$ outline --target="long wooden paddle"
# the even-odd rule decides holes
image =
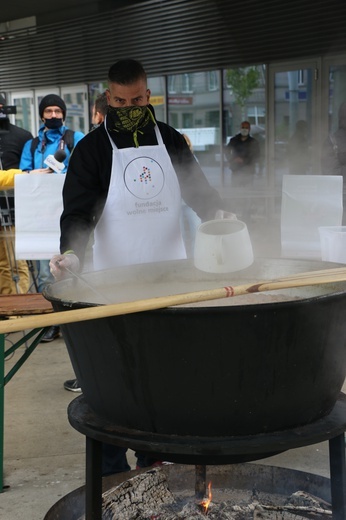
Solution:
[[[346,281],[346,267],[300,273],[281,278],[234,286],[228,286],[214,289],[198,291],[132,301],[64,311],[23,317],[13,320],[6,320],[0,321],[0,333],[6,333],[70,323],[152,310],[178,305],[231,297],[253,293],[316,285]]]

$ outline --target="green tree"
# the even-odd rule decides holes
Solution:
[[[247,68],[231,69],[227,69],[227,83],[230,87],[235,99],[235,101],[240,107],[242,112],[242,116],[246,118],[245,110],[246,102],[252,93],[254,89],[260,87],[260,74],[259,70],[255,67],[245,67]]]

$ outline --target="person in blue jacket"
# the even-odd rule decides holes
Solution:
[[[30,171],[35,169],[46,168],[45,160],[49,155],[53,156],[59,150],[64,152],[63,156],[66,155],[63,161],[65,166],[60,173],[66,173],[67,168],[70,156],[75,146],[84,136],[83,132],[69,130],[64,123],[66,116],[66,105],[63,99],[59,96],[55,94],[49,94],[43,97],[39,105],[39,113],[42,123],[39,129],[38,136],[26,142],[23,148],[20,161],[19,168],[24,171]],[[46,286],[54,281],[54,279],[50,272],[49,264],[49,260],[37,260],[38,282],[38,289],[41,293]],[[48,342],[53,340],[60,336],[60,329],[56,326],[51,326],[43,337],[41,341]]]

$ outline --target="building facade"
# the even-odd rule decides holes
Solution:
[[[119,58],[133,57],[141,61],[148,72],[153,104],[157,117],[189,135],[196,153],[210,181],[218,187],[228,186],[230,175],[223,149],[230,137],[237,132],[242,119],[250,120],[254,136],[261,141],[261,160],[258,166],[256,190],[280,190],[282,175],[290,171],[288,144],[298,121],[305,121],[308,140],[308,159],[304,173],[320,173],[321,145],[336,124],[338,107],[346,97],[346,34],[343,27],[346,4],[341,0],[332,0],[328,4],[311,0],[282,4],[275,0],[244,0],[240,2],[225,0],[153,0],[136,3],[78,18],[8,31],[0,41],[0,91],[6,94],[8,103],[17,105],[15,123],[36,133],[38,125],[38,103],[45,94],[55,92],[65,99],[68,109],[67,125],[86,132],[89,126],[90,108],[96,95],[106,87],[107,68]],[[256,82],[239,98],[242,85],[253,74]]]

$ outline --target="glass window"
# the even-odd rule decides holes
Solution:
[[[305,76],[304,71],[305,73],[304,69],[300,69],[298,72],[298,85],[304,85],[305,81]]]
[[[191,113],[183,113],[182,116],[182,121],[183,125],[181,125],[185,128],[188,128],[193,126],[193,114]]]
[[[175,93],[176,91],[175,86],[176,76],[168,76],[168,92],[171,93]]]
[[[34,136],[35,132],[35,115],[33,111],[34,104],[33,103],[33,94],[28,94],[28,96],[19,94],[14,94],[11,103],[17,107],[17,112],[12,122],[16,125],[31,132]]]
[[[182,79],[182,86],[183,84],[182,91],[184,93],[192,93],[193,91],[193,75],[191,74],[183,74]]]
[[[221,187],[220,152],[221,141],[220,136],[220,100],[218,92],[209,90],[209,71],[183,74],[168,77],[168,120],[169,124],[188,136],[191,141],[194,152],[210,183],[217,187]],[[213,75],[219,78],[219,72],[215,71]],[[174,93],[171,89],[174,84]]]
[[[255,160],[254,175],[248,176],[247,181],[247,186],[257,185],[262,182],[266,175],[265,166],[266,111],[265,92],[266,85],[265,76],[265,65],[250,66],[252,67],[228,69],[224,70],[224,90],[223,94],[224,108],[223,112],[225,164],[225,181],[233,186],[243,185],[243,178],[232,171],[227,145],[232,137],[239,133],[242,121],[247,121],[251,124],[250,135],[259,142],[260,156]]]
[[[153,107],[155,112],[156,119],[160,121],[166,122],[166,116],[165,93],[165,78],[162,76],[158,77],[152,77],[148,78],[148,88],[150,89],[151,93],[150,99],[150,103]]]
[[[61,96],[64,100],[66,104],[67,112],[65,123],[67,127],[75,131],[80,131],[84,133],[88,133],[89,123],[88,105],[87,98],[87,85],[73,85],[75,86],[62,87],[61,92]]]
[[[208,74],[208,87],[209,91],[214,91],[218,89],[218,82],[219,74],[215,71],[209,71]]]
[[[346,100],[346,64],[341,64],[339,65],[332,65],[329,70],[329,95],[328,112],[329,126],[328,130],[330,134],[335,131],[338,127],[338,113],[340,105]]]
[[[299,175],[312,174],[311,138],[312,126],[312,103],[313,97],[312,84],[313,68],[292,70],[284,70],[276,72],[274,78],[274,111],[275,115],[274,122],[275,183],[281,185],[283,174],[294,174]],[[300,83],[302,76],[305,80],[304,85]]]
[[[226,142],[228,142],[230,136],[236,134],[239,130],[241,121],[252,119],[251,123],[258,124],[258,115],[261,114],[261,122],[265,123],[265,74],[264,67],[260,66],[242,68],[225,70],[224,84],[227,86],[224,92],[224,105],[227,112],[227,137]]]
[[[169,117],[170,121],[170,125],[175,128],[178,128],[179,124],[178,123],[178,114],[174,113],[171,113]]]

